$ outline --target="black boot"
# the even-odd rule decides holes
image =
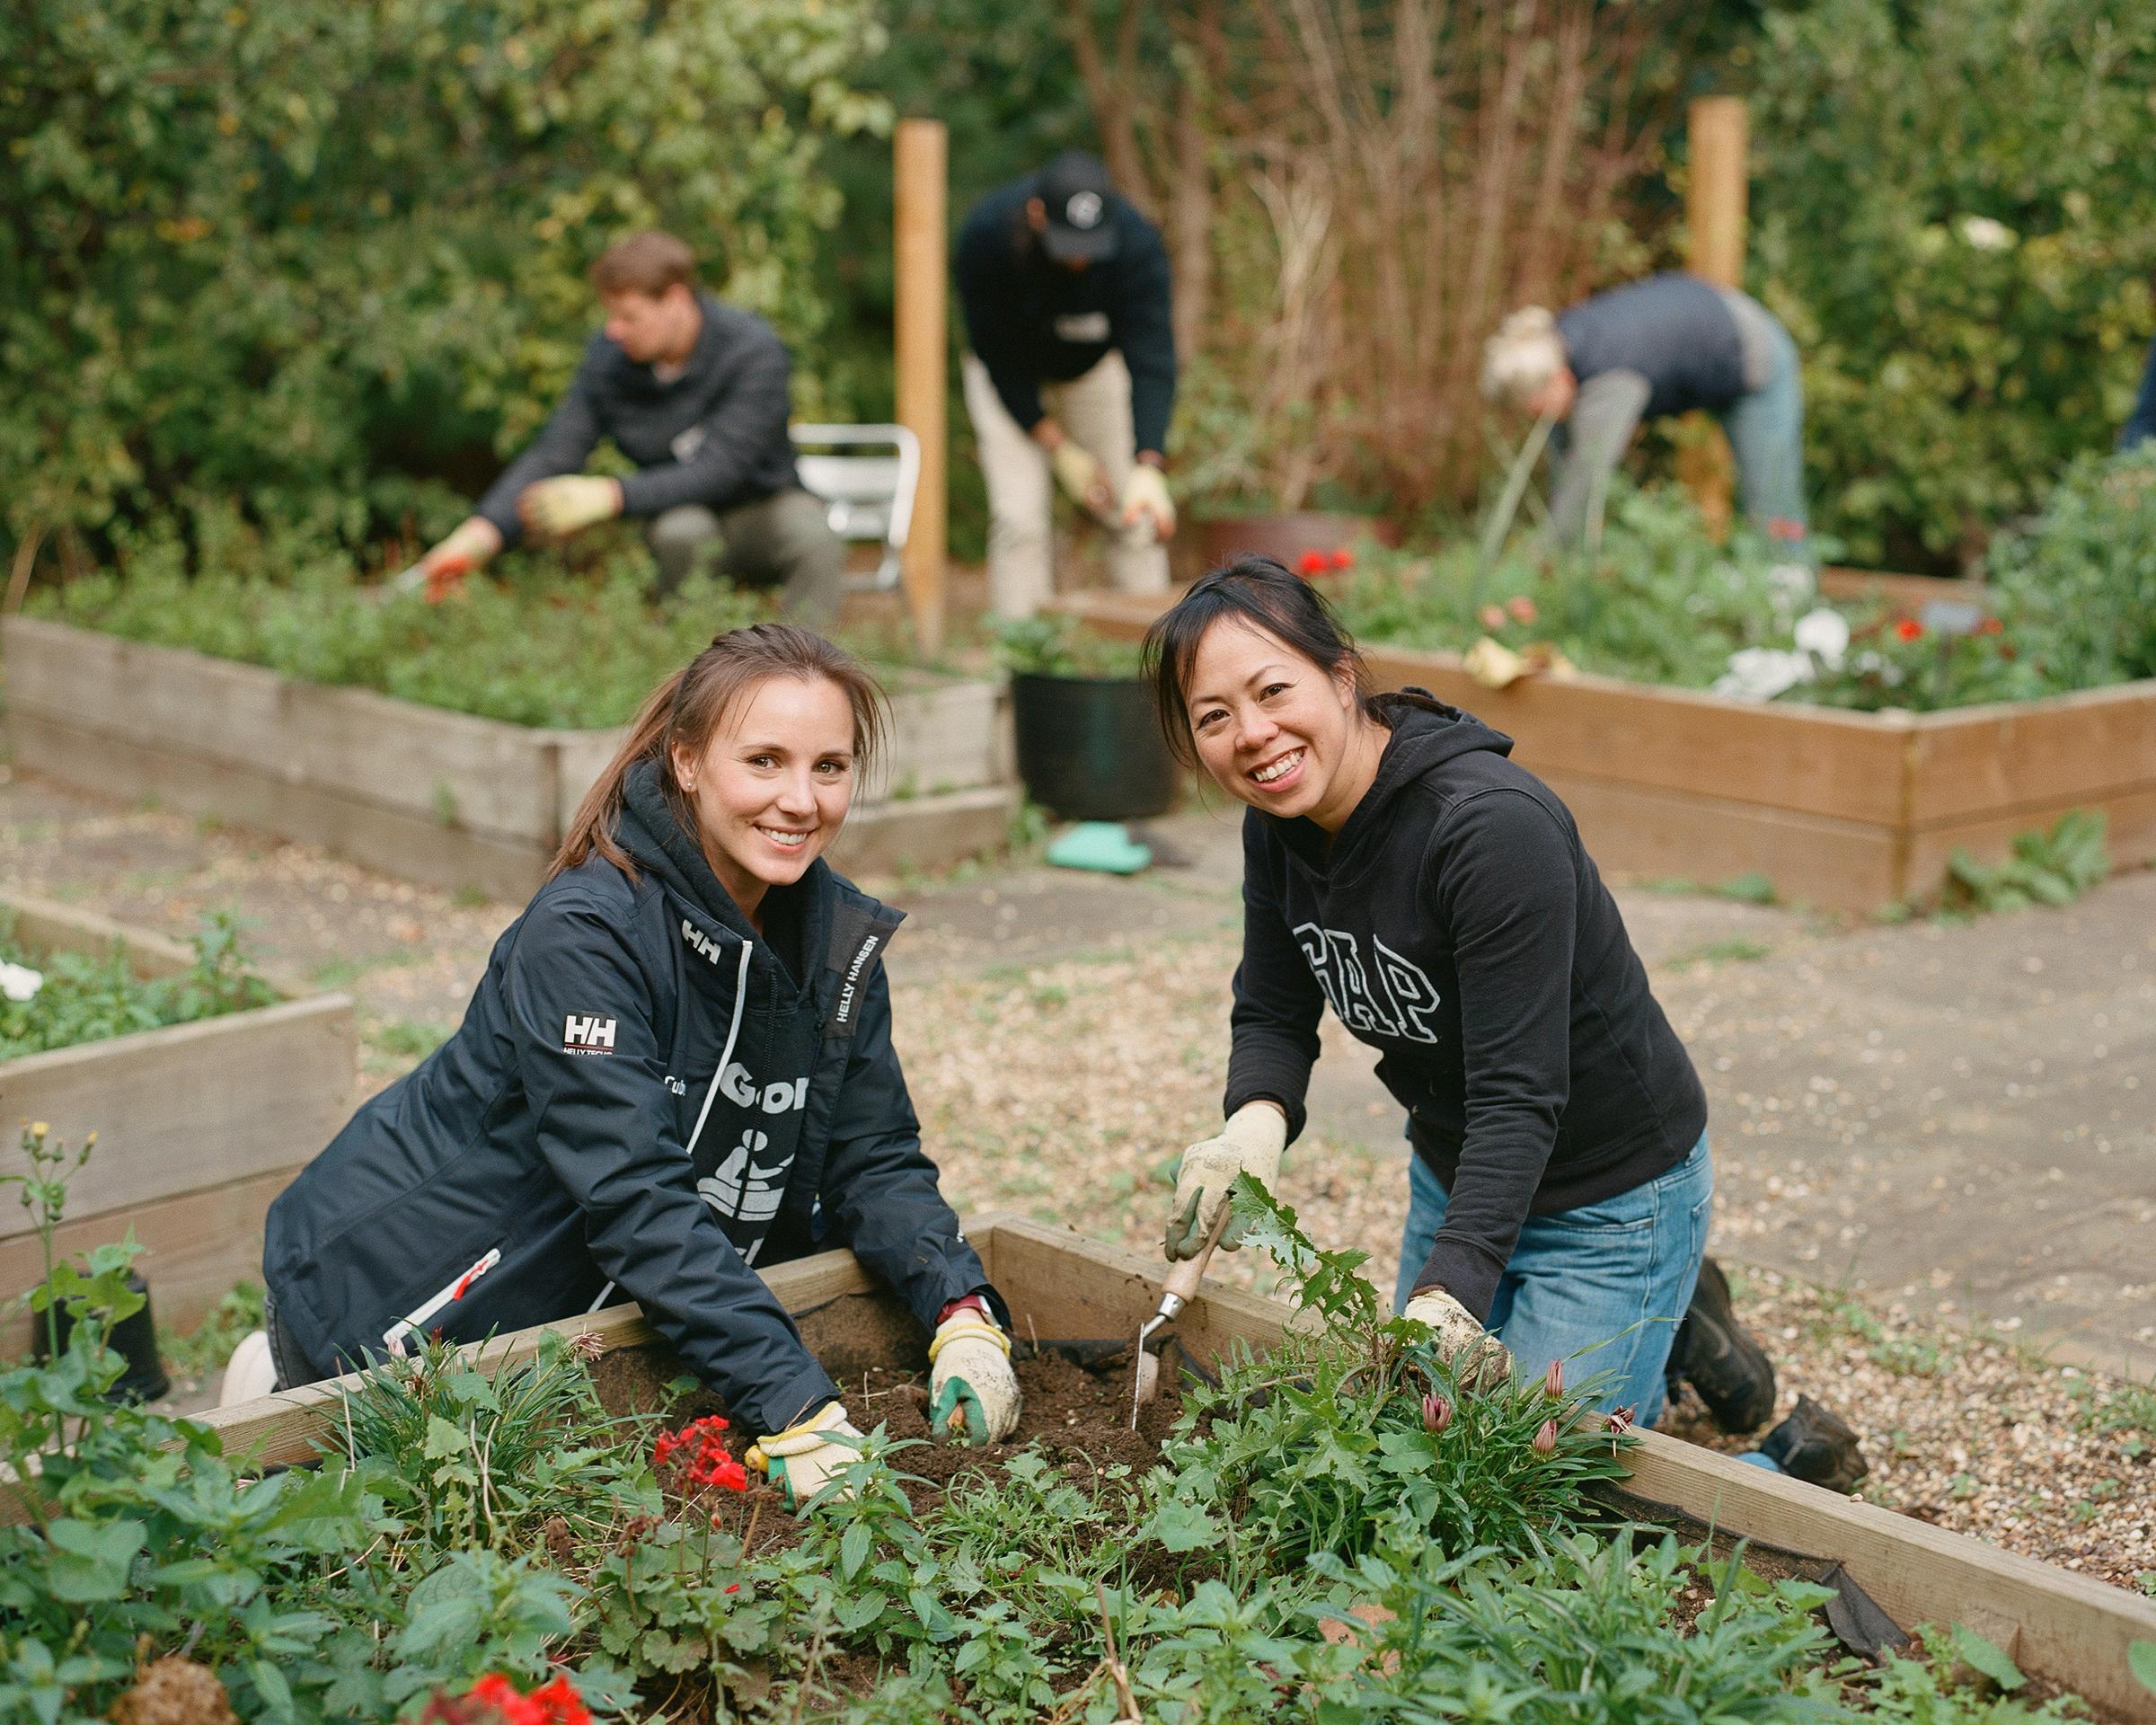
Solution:
[[[1733,1433],[1754,1430],[1771,1416],[1776,1398],[1776,1376],[1765,1353],[1736,1317],[1727,1278],[1714,1260],[1703,1259],[1694,1295],[1673,1347],[1667,1371],[1670,1378],[1689,1381],[1722,1431]]]
[[[1800,1396],[1793,1412],[1763,1438],[1759,1448],[1789,1475],[1847,1495],[1869,1473],[1854,1430],[1840,1418],[1807,1396]]]

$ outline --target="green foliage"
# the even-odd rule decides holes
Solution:
[[[31,954],[18,945],[10,919],[0,924],[0,960],[40,969],[45,979],[36,994],[24,1002],[0,998],[0,1061],[261,1006],[278,998],[269,985],[254,973],[231,913],[207,915],[194,937],[195,960],[190,968],[169,977],[143,981],[134,974],[125,946],[117,942],[102,956],[76,952]]]
[[[2048,833],[2034,829],[2015,835],[2010,857],[1996,865],[1981,864],[1965,849],[1957,847],[1949,858],[1944,907],[1986,913],[2016,910],[2039,904],[2057,907],[2070,903],[2109,876],[2110,860],[2106,843],[2107,823],[2104,812],[2075,809],[2063,814]]]
[[[2034,524],[1995,543],[1988,564],[2001,617],[2022,658],[2038,669],[2050,687],[2076,688],[2156,677],[2156,445],[2114,456],[2084,456],[2067,468]]]
[[[1140,671],[1139,643],[1101,637],[1064,615],[1045,615],[1003,623],[996,631],[996,661],[1013,674],[1065,677],[1135,678]]]
[[[301,553],[279,535],[261,539],[227,519],[215,568],[190,579],[179,539],[163,529],[144,536],[121,576],[97,575],[34,595],[31,613],[148,642],[254,663],[309,681],[369,687],[405,699],[521,724],[590,728],[623,724],[662,678],[681,668],[717,633],[763,615],[761,603],[721,582],[694,576],[659,606],[646,601],[641,552],[623,552],[581,579],[528,561],[498,577],[473,578],[460,594],[438,605],[360,581],[354,563],[338,553]]]
[[[159,1353],[169,1370],[179,1376],[199,1378],[225,1365],[240,1341],[250,1332],[264,1326],[263,1288],[260,1283],[244,1280],[224,1293],[214,1308],[189,1332],[160,1329]]]
[[[831,137],[884,127],[888,110],[852,81],[883,38],[867,0],[756,0],[654,10],[629,0],[513,0],[479,8],[443,0],[235,5],[218,0],[51,0],[11,11],[0,52],[0,344],[13,377],[42,380],[0,402],[0,465],[11,473],[4,521],[18,537],[35,524],[96,529],[236,499],[252,514],[357,544],[382,528],[436,530],[455,517],[446,482],[465,490],[530,434],[570,375],[596,315],[582,272],[605,243],[638,226],[667,226],[697,245],[715,290],[773,319],[801,356],[812,355],[827,313],[811,261],[840,208],[817,164]],[[812,374],[799,404],[822,408]]]
[[[1971,561],[1993,529],[2037,506],[2050,478],[2080,451],[2109,446],[2130,405],[2153,317],[2149,282],[2156,260],[2156,159],[2147,148],[2147,91],[2156,80],[2156,13],[2138,0],[1926,0],[1891,8],[1869,0],[1825,0],[1768,13],[1753,111],[1754,288],[1787,321],[1805,357],[1806,442],[1818,521],[1868,566],[1937,569]]]

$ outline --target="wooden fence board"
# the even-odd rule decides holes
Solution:
[[[1922,714],[1913,722],[1911,821],[1920,829],[1977,818],[2019,818],[2023,827],[2051,824],[2064,809],[2156,790],[2156,680],[2022,702]]]

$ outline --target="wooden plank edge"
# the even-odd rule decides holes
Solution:
[[[145,1052],[158,1052],[208,1039],[224,1039],[312,1020],[354,1016],[356,1008],[352,997],[339,991],[278,1001],[267,1005],[45,1051],[0,1065],[0,1079],[13,1081],[106,1061],[117,1062]]]

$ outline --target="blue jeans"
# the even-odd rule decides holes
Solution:
[[[1739,504],[1747,518],[1764,533],[1774,520],[1794,525],[1799,536],[1775,543],[1777,552],[1798,562],[1808,554],[1803,532],[1807,520],[1803,494],[1803,408],[1800,358],[1792,337],[1777,323],[1776,356],[1771,375],[1759,389],[1742,394],[1718,416],[1731,447],[1736,468]]]
[[[1571,1378],[1613,1370],[1616,1378],[1595,1404],[1602,1411],[1630,1405],[1640,1427],[1653,1426],[1665,1407],[1665,1370],[1677,1328],[1692,1301],[1710,1221],[1713,1173],[1708,1140],[1704,1135],[1684,1161],[1661,1176],[1597,1203],[1527,1220],[1501,1278],[1486,1322],[1512,1353],[1519,1375],[1540,1376],[1552,1360],[1563,1360]],[[1394,1307],[1403,1308],[1445,1216],[1447,1194],[1427,1163],[1410,1152],[1410,1199]]]

